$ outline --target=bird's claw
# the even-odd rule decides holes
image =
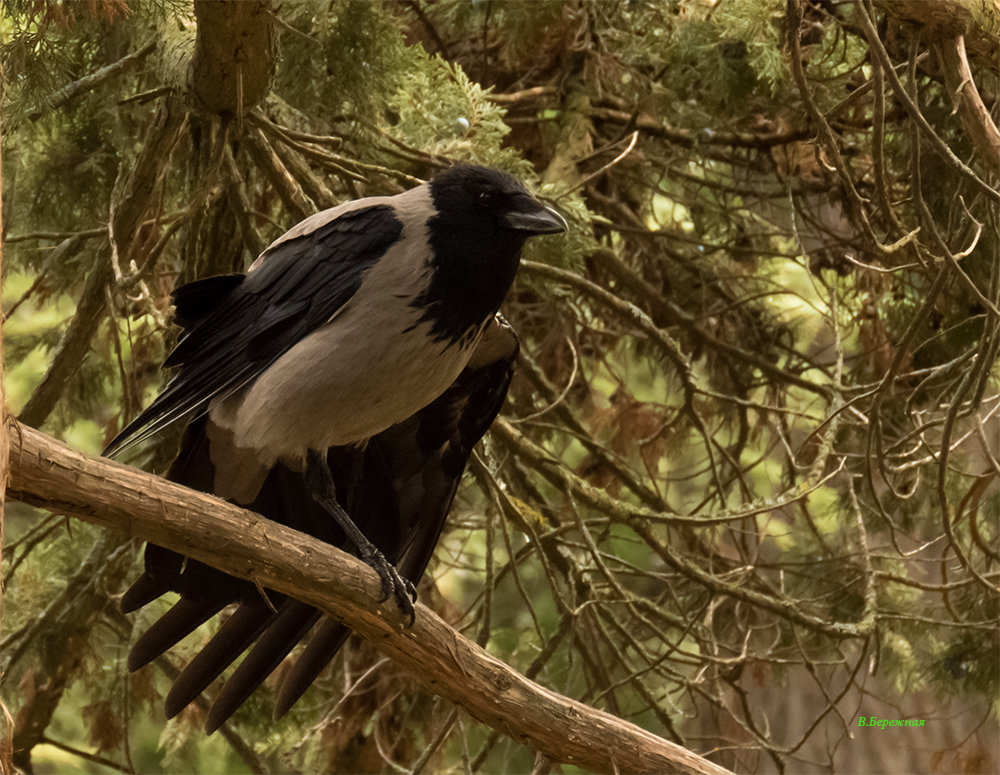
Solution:
[[[413,604],[417,597],[416,589],[410,580],[401,576],[396,568],[387,560],[382,552],[373,545],[369,545],[362,553],[362,559],[377,573],[380,579],[383,593],[379,602],[383,602],[393,597],[401,611],[408,619],[407,627],[412,626],[415,620],[415,610]]]

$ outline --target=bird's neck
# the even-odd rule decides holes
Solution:
[[[473,256],[463,246],[464,241],[441,239],[434,247],[430,270],[430,281],[425,291],[414,301],[414,305],[427,309],[422,319],[431,322],[435,339],[459,342],[474,337],[499,309],[511,286],[518,266],[523,239],[507,244],[487,243]]]

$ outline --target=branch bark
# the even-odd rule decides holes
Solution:
[[[141,64],[149,54],[156,49],[158,42],[152,41],[137,51],[131,53],[117,61],[62,87],[47,98],[45,107],[36,110],[27,115],[30,121],[35,121],[52,110],[58,109],[70,102],[82,94],[99,88],[110,80]]]
[[[112,278],[108,255],[104,249],[97,254],[89,272],[74,315],[59,343],[49,367],[44,376],[20,412],[19,421],[34,427],[41,427],[64,393],[67,385],[79,368],[103,317],[105,306],[105,286]]]
[[[9,413],[7,408],[3,374],[3,326],[5,318],[0,310],[0,554],[2,554],[4,537],[6,487],[9,471],[9,432],[8,427]],[[0,695],[0,773],[6,774],[13,771],[12,753],[13,749],[13,725],[7,708]],[[3,621],[3,582],[0,576],[0,626]],[[0,197],[0,233],[2,233],[2,197]],[[3,82],[3,66],[0,62],[0,82]],[[2,245],[0,245],[0,269],[2,266]],[[0,191],[2,191],[2,172],[0,172]]]
[[[635,725],[536,685],[456,632],[430,609],[418,604],[415,625],[404,630],[403,618],[391,602],[379,603],[380,584],[375,573],[360,561],[324,543],[208,495],[202,494],[124,465],[76,452],[38,431],[19,424],[12,436],[10,497],[67,514],[168,547],[240,577],[250,579],[332,613],[410,671],[422,686],[457,703],[474,717],[551,758],[598,772],[675,773],[689,775],[723,775],[729,771]]]
[[[1000,132],[982,98],[975,84],[967,55],[964,35],[959,35],[939,42],[937,48],[942,64],[945,80],[962,122],[973,143],[995,174],[1000,175]]]
[[[268,0],[249,2],[242,0],[195,0],[194,7],[198,29],[191,71],[191,91],[199,103],[212,113],[227,113],[241,118],[265,98],[270,89],[277,58],[277,42],[271,5]]]
[[[1000,29],[1000,0],[937,0],[931,3],[924,0],[878,0],[877,5],[883,11],[901,21],[919,25],[922,29],[926,41],[941,38],[952,38],[956,35],[965,35],[970,51],[982,66],[997,70],[996,42]]]

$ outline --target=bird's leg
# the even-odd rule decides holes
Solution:
[[[335,484],[324,454],[310,449],[307,455],[305,481],[311,495],[334,519],[357,550],[359,558],[375,570],[382,582],[383,602],[393,595],[404,614],[408,616],[410,626],[414,621],[415,613],[412,601],[416,599],[416,591],[411,582],[401,577],[396,568],[388,562],[383,553],[363,534],[337,500]]]
[[[345,510],[350,514],[354,512],[354,508],[357,501],[358,492],[363,474],[365,453],[367,441],[350,448],[348,453],[350,458],[350,468],[348,476]]]

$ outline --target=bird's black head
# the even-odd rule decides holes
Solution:
[[[440,339],[461,340],[495,314],[512,284],[524,242],[532,235],[561,232],[568,228],[565,221],[558,213],[535,200],[518,180],[503,172],[478,166],[460,165],[441,172],[429,184],[434,213],[429,222],[429,239],[433,253],[430,286],[417,302],[428,309],[425,318],[432,321],[435,335]]]
[[[497,170],[471,165],[461,165],[449,169],[437,175],[430,183],[431,195],[440,221],[450,229],[475,234],[479,237],[522,243],[531,235],[560,232],[566,230],[566,222],[559,214],[534,199],[519,181],[507,174]]]

